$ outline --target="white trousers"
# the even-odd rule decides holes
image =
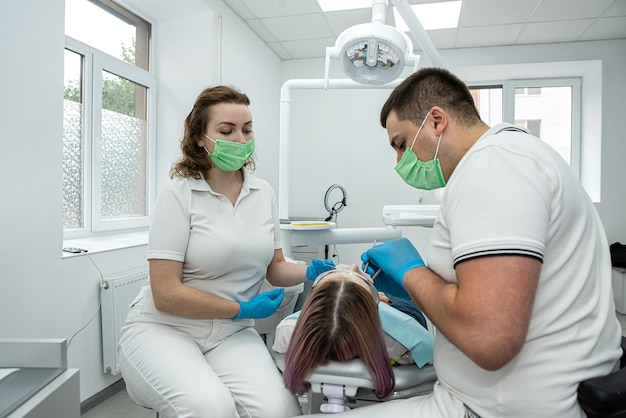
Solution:
[[[391,417],[414,418],[464,418],[468,416],[466,408],[461,401],[452,397],[448,391],[438,382],[436,382],[433,391],[428,394],[407,399],[389,401],[357,408],[351,410],[340,414],[341,418],[354,418]],[[324,414],[312,414],[305,417],[327,417],[330,415]]]
[[[261,338],[253,328],[239,325],[229,320],[197,321],[180,318],[180,324],[170,323],[166,325],[152,321],[135,306],[131,310],[121,335],[119,349],[120,369],[128,389],[134,396],[136,401],[159,412],[163,418],[207,418],[211,417],[240,418],[285,418],[302,414],[296,397],[287,391],[281,375]],[[194,323],[203,324],[197,327]]]

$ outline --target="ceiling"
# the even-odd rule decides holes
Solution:
[[[478,47],[617,39],[626,39],[626,0],[463,0],[458,28],[426,31],[438,50]],[[326,46],[333,46],[338,35],[344,30],[354,25],[371,22],[372,12],[371,8],[347,11],[322,12],[316,0],[223,0],[262,39],[284,60],[325,57]],[[387,6],[387,24],[394,25],[394,18],[391,6]],[[416,39],[409,33],[416,53],[420,53],[420,47]],[[408,4],[418,4],[442,0],[408,0]]]

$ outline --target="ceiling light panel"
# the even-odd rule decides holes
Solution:
[[[410,6],[414,13],[417,17],[424,30],[447,29],[458,27],[458,23],[461,9],[462,1],[450,1],[448,2],[443,2],[423,4],[413,5]],[[393,10],[396,26],[400,31],[408,32],[409,29],[402,17],[394,6]]]
[[[372,0],[317,0],[318,3],[323,12],[337,11],[342,10],[348,10],[364,8],[372,8]]]

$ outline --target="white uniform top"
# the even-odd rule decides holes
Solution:
[[[616,317],[612,293],[611,268],[608,242],[600,219],[591,201],[565,162],[545,143],[507,124],[501,124],[487,131],[461,160],[449,180],[433,230],[429,251],[429,267],[447,281],[456,282],[455,265],[472,258],[494,255],[516,255],[532,257],[543,261],[528,333],[524,347],[512,361],[498,371],[490,372],[479,367],[463,354],[440,333],[436,336],[434,359],[437,375],[444,387],[481,417],[584,417],[577,401],[577,386],[584,379],[610,373],[621,355],[620,344],[621,328]]]
[[[186,285],[232,300],[249,300],[258,294],[275,249],[281,248],[280,228],[274,192],[269,183],[256,177],[244,169],[244,179],[241,191],[234,206],[227,197],[213,191],[205,179],[199,179],[175,177],[160,193],[150,228],[148,250],[148,259],[165,259],[183,262],[183,281]],[[162,315],[165,322],[168,314],[157,311],[153,302],[149,282],[141,291],[137,299],[144,298],[143,312]]]

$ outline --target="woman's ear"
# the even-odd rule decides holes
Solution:
[[[198,147],[206,149],[209,141],[204,139],[201,137],[197,139],[196,138],[196,143]]]

